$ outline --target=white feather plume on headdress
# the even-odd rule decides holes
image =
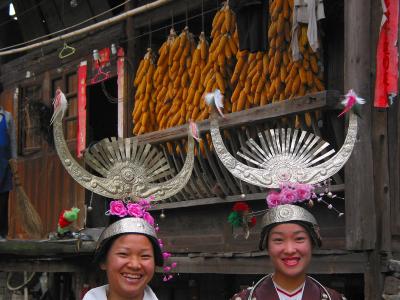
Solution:
[[[56,95],[53,101],[54,112],[51,118],[50,124],[54,124],[53,123],[57,117],[61,114],[61,119],[63,118],[68,106],[67,100],[64,93],[58,88],[56,91]]]

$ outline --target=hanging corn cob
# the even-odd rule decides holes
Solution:
[[[152,50],[148,47],[147,52],[142,60],[139,65],[134,82],[134,87],[136,88],[134,109],[132,114],[134,126],[133,133],[137,135],[147,132],[153,131],[156,126],[155,121],[153,117],[155,112],[155,103],[152,98],[153,88],[154,88],[153,81],[153,76],[155,69],[155,59]]]
[[[223,7],[218,11],[213,20],[211,33],[212,41],[209,50],[209,56],[207,64],[201,74],[201,83],[206,93],[212,92],[213,90],[218,89],[224,94],[225,98],[229,99],[232,92],[232,87],[230,84],[230,80],[235,62],[235,57],[238,50],[238,40],[236,28],[236,18],[234,14],[226,2]],[[203,120],[208,118],[211,109],[201,100],[200,109],[201,113],[197,116],[196,120]],[[231,112],[231,105],[230,101],[224,101],[224,112]]]
[[[155,114],[157,126],[157,129],[161,128],[165,128],[168,120],[166,114],[170,109],[172,104],[173,94],[173,82],[170,78],[169,74],[169,70],[171,66],[169,64],[169,59],[172,47],[172,46],[177,38],[177,34],[173,28],[171,28],[170,33],[166,41],[162,45],[159,50],[159,56],[157,64],[157,68],[155,72],[154,80],[155,84],[155,93],[156,105]]]
[[[172,89],[172,104],[166,115],[167,119],[167,122],[164,127],[162,123],[160,128],[166,128],[184,124],[186,121],[186,108],[185,101],[187,97],[191,79],[189,73],[189,68],[191,64],[192,54],[195,48],[195,44],[193,36],[186,27],[179,36],[174,40],[169,56],[169,77]]]
[[[204,92],[204,88],[200,81],[201,74],[203,70],[207,63],[209,47],[207,42],[205,36],[204,32],[201,32],[198,44],[193,54],[192,62],[189,71],[189,75],[191,79],[189,88],[185,102],[186,106],[186,116],[185,121],[187,122],[190,120],[196,120],[200,113],[200,105],[202,100],[202,96]]]

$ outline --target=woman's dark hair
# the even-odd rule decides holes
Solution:
[[[278,225],[285,224],[297,224],[303,227],[307,232],[310,237],[313,249],[316,246],[321,247],[322,243],[320,239],[314,229],[312,224],[302,221],[291,221],[289,222],[275,223],[265,227],[262,231],[261,233],[261,237],[259,247],[260,251],[268,248],[268,237],[271,230]]]

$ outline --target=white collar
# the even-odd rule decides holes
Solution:
[[[107,292],[109,288],[109,284],[94,288],[87,292],[84,297],[83,300],[107,300]],[[149,286],[146,286],[145,290],[144,291],[144,295],[143,300],[158,300],[158,299],[152,290]]]
[[[303,296],[305,286],[305,282],[300,285],[299,287],[292,291],[288,291],[281,287],[272,280],[276,291],[278,295],[280,300],[301,300]]]

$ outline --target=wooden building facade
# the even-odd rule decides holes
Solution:
[[[314,132],[339,149],[345,136],[345,121],[337,118],[340,95],[351,88],[368,102],[363,107],[354,151],[344,170],[337,175],[332,190],[344,196],[345,200],[334,200],[335,206],[346,213],[342,219],[319,205],[312,210],[320,224],[324,247],[315,251],[310,272],[329,286],[345,293],[348,299],[382,299],[385,279],[393,273],[388,261],[400,259],[400,221],[396,216],[400,212],[399,185],[400,160],[399,143],[400,127],[397,121],[400,111],[398,101],[386,110],[376,110],[372,105],[374,92],[376,46],[382,13],[380,3],[369,0],[325,0],[326,20],[322,21],[325,77],[325,91],[230,114],[221,123],[225,136],[235,137],[226,141],[232,154],[257,131],[294,124],[297,115],[302,127]],[[18,169],[24,188],[43,221],[46,233],[55,231],[60,210],[76,206],[85,211],[85,205],[93,204],[93,212],[81,214],[77,226],[106,226],[105,200],[85,191],[65,171],[53,147],[49,130],[42,122],[51,114],[51,102],[57,87],[61,87],[68,99],[69,107],[64,123],[65,137],[74,152],[76,142],[77,120],[77,70],[81,61],[86,60],[90,71],[93,51],[117,44],[125,51],[123,74],[117,72],[117,57],[111,57],[110,79],[103,83],[87,86],[87,145],[108,136],[132,136],[133,78],[139,62],[149,45],[157,49],[165,39],[172,21],[177,32],[187,25],[196,36],[203,28],[210,33],[212,18],[221,3],[207,0],[175,0],[150,11],[68,41],[76,50],[74,55],[61,60],[59,54],[61,44],[48,46],[31,51],[11,60],[1,60],[1,80],[4,90],[0,96],[0,105],[13,113],[18,129]],[[161,228],[161,235],[178,264],[176,278],[166,286],[158,276],[153,284],[160,299],[226,299],[239,289],[272,270],[267,253],[258,251],[259,227],[255,228],[247,240],[236,237],[226,219],[233,204],[243,193],[254,209],[264,209],[266,190],[239,182],[222,166],[209,144],[204,153],[198,148],[192,177],[187,186],[173,198],[156,206],[153,212]],[[61,299],[77,299],[84,283],[96,284],[105,279],[94,272],[90,262],[95,242],[76,241],[48,242],[30,241],[19,224],[14,193],[10,196],[9,241],[0,244],[0,272],[50,272],[53,291]],[[137,136],[139,141],[157,145],[166,155],[171,166],[179,172],[184,160],[184,140],[188,130],[184,125]],[[62,28],[79,20],[72,10],[67,10],[55,20],[47,18],[55,8],[50,5],[35,17],[46,19],[40,35]],[[120,1],[85,1],[86,18]],[[322,118],[313,119],[310,129],[304,123],[304,114],[322,110]],[[150,2],[137,0],[126,3],[122,9],[127,11]],[[200,134],[207,144],[208,120],[199,123]],[[20,19],[23,28],[32,27],[33,18]],[[92,21],[97,22],[113,15],[109,13]],[[166,217],[160,219],[161,211]]]

